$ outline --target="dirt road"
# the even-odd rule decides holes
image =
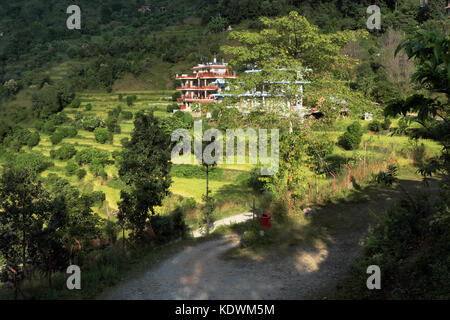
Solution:
[[[338,204],[318,209],[312,218],[311,224],[319,224],[327,229],[327,241],[319,241],[313,245],[292,247],[292,254],[280,257],[274,252],[272,256],[261,261],[246,259],[224,259],[220,256],[227,250],[239,244],[239,237],[234,235],[188,247],[181,252],[135,278],[124,282],[103,295],[100,299],[323,299],[347,273],[348,268],[361,252],[360,241],[366,237],[370,214],[379,212],[387,208],[400,198],[401,191],[396,188],[381,192],[376,191],[363,197],[363,202]],[[419,190],[424,187],[418,181],[405,181],[402,185],[409,190]]]

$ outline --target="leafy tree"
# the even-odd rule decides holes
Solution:
[[[171,140],[169,135],[165,131],[160,128],[158,120],[154,116],[152,111],[148,115],[142,111],[136,114],[134,125],[135,128],[132,135],[131,141],[124,146],[119,174],[121,178],[127,185],[127,190],[122,190],[121,195],[122,200],[119,204],[119,220],[122,226],[126,226],[132,230],[132,235],[136,240],[143,239],[145,232],[145,222],[150,217],[150,213],[154,215],[154,207],[161,205],[163,198],[168,194],[171,183],[170,172],[171,165],[170,158]]]
[[[363,134],[363,131],[361,126],[359,122],[355,121],[349,126],[348,126],[347,130],[339,139],[338,144],[344,148],[344,149],[349,150],[357,149],[360,145]]]
[[[42,229],[45,221],[49,214],[50,206],[50,199],[40,183],[36,181],[34,172],[24,169],[17,169],[7,168],[0,179],[0,206],[1,210],[0,219],[0,252],[9,264],[17,265],[21,263],[23,264],[24,273],[26,274],[27,258],[33,258],[32,254],[33,250],[36,246],[34,235]]]
[[[64,143],[59,149],[53,150],[50,153],[51,157],[60,160],[68,160],[73,158],[77,152],[75,148],[72,144]]]
[[[50,138],[50,142],[51,141],[53,145],[57,145],[58,144],[64,139],[64,135],[59,131],[58,131],[54,133],[53,133]]]
[[[94,133],[96,141],[102,144],[105,144],[107,141],[112,142],[113,138],[113,134],[106,128],[96,128],[94,131]]]
[[[122,118],[125,120],[129,120],[133,119],[133,113],[129,111],[123,111],[122,114]]]
[[[137,99],[137,96],[135,95],[131,95],[133,96],[127,96],[126,101],[126,102],[129,107],[133,106],[133,105]]]
[[[40,141],[40,136],[38,132],[32,132],[29,137],[28,142],[27,140],[27,145],[30,149],[38,145]]]
[[[381,131],[382,127],[382,124],[377,120],[375,120],[370,123],[369,122],[368,129],[373,132],[377,132]]]
[[[75,108],[79,108],[81,104],[81,102],[80,98],[75,98],[71,103],[71,107]]]
[[[228,20],[225,18],[224,18],[219,14],[216,16],[212,17],[210,21],[207,26],[208,30],[213,33],[218,33],[224,31],[225,29],[229,24]]]
[[[398,47],[397,52],[404,50],[410,59],[414,59],[417,65],[417,68],[412,77],[413,81],[425,88],[428,94],[415,94],[403,100],[398,100],[390,104],[385,110],[385,116],[396,116],[401,114],[405,117],[410,113],[418,113],[413,119],[424,127],[427,131],[431,131],[428,126],[429,121],[439,117],[447,126],[449,122],[448,117],[450,110],[449,106],[450,88],[450,39],[433,31],[422,30],[418,30],[415,34],[406,40]],[[450,170],[450,160],[449,151],[450,149],[449,134],[441,134],[435,138],[443,145],[443,151],[440,157],[435,159],[428,165],[420,170],[423,175],[427,176],[439,171],[445,174],[444,185],[449,186],[450,184],[449,174]]]
[[[66,174],[68,176],[72,176],[77,173],[77,172],[79,168],[77,164],[73,161],[68,161],[65,168]]]
[[[56,127],[54,121],[52,120],[48,120],[47,122],[46,120],[42,128],[43,132],[49,134],[54,133],[56,131]]]
[[[11,167],[18,170],[25,169],[34,173],[37,174],[44,171],[48,168],[52,166],[53,164],[49,159],[40,152],[34,151],[31,152],[15,154],[7,161]]]
[[[343,49],[349,42],[368,37],[366,31],[347,31],[322,34],[318,27],[309,23],[306,18],[293,11],[287,16],[276,18],[259,18],[265,28],[259,31],[234,31],[230,33],[229,40],[239,44],[234,46],[225,46],[221,48],[224,53],[232,56],[231,64],[236,68],[257,69],[262,71],[244,75],[234,87],[236,93],[253,92],[254,88],[261,91],[264,86],[266,92],[277,98],[272,98],[271,108],[289,117],[291,132],[298,117],[293,107],[299,100],[299,85],[285,85],[302,80],[309,80],[314,81],[313,87],[309,94],[309,99],[315,104],[322,100],[320,108],[326,114],[332,114],[337,105],[330,98],[346,100],[350,109],[360,110],[364,97],[351,91],[343,80],[348,76],[344,70],[351,69],[358,60],[341,54]]]
[[[85,170],[81,168],[77,170],[76,174],[79,180],[85,179],[83,178],[85,177],[87,173],[86,170]]]

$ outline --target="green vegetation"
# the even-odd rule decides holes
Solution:
[[[344,298],[361,296],[365,264],[377,264],[391,273],[390,285],[381,293],[364,292],[366,298],[419,298],[422,291],[429,298],[448,298],[448,204],[449,60],[448,20],[438,9],[444,7],[444,0],[435,1],[421,8],[412,0],[378,1],[383,13],[383,29],[369,33],[365,30],[367,1],[289,1],[156,1],[151,4],[152,14],[139,12],[135,1],[107,0],[99,6],[89,0],[78,1],[83,10],[82,32],[69,32],[65,27],[65,2],[17,1],[3,5],[0,15],[1,43],[0,130],[0,261],[24,272],[22,287],[35,298],[72,298],[77,293],[62,292],[64,268],[74,261],[83,266],[86,286],[81,298],[92,298],[119,280],[122,272],[145,253],[161,250],[159,246],[187,236],[187,231],[233,214],[249,211],[253,199],[261,210],[271,211],[275,226],[261,242],[259,225],[248,223],[235,228],[244,234],[243,245],[230,255],[264,251],[270,244],[286,251],[293,245],[323,236],[323,225],[306,226],[303,209],[352,198],[358,188],[374,185],[378,188],[393,188],[399,183],[398,170],[417,170],[425,176],[442,175],[441,199],[427,199],[404,192],[407,199],[381,217],[366,245],[363,256],[339,294]],[[265,163],[239,165],[227,163],[171,164],[171,132],[182,127],[192,133],[194,121],[202,119],[204,129],[279,129],[279,164],[274,175],[260,175]],[[272,96],[271,108],[242,111],[227,106],[243,102],[233,98],[197,109],[211,112],[211,118],[178,111],[175,75],[186,71],[204,57],[226,58],[241,78],[229,84],[232,94],[264,90]],[[300,80],[312,81],[305,89],[304,106],[322,112],[323,118],[300,119],[292,110],[299,97],[299,86],[284,84]],[[27,275],[28,267],[46,270],[46,279]],[[2,269],[0,282],[12,281],[10,272]],[[360,120],[366,111],[376,119],[369,123]],[[259,73],[243,74],[249,67],[261,69]],[[42,289],[34,295],[37,281]],[[278,136],[271,132],[268,143]],[[402,274],[413,275],[408,280]]]

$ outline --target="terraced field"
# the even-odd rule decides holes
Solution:
[[[163,118],[171,116],[166,110],[167,105],[172,103],[171,98],[173,91],[127,91],[112,93],[87,92],[78,95],[81,99],[81,106],[77,108],[67,107],[63,112],[73,120],[80,111],[85,115],[90,115],[98,117],[104,120],[108,117],[108,113],[119,106],[125,111],[135,114],[139,111],[153,109],[156,117]],[[219,205],[216,214],[216,219],[248,211],[251,203],[250,190],[246,182],[254,165],[220,164],[216,173],[211,175],[209,187]],[[83,192],[101,191],[105,193],[106,199],[102,206],[93,209],[104,217],[114,218],[123,184],[118,177],[118,169],[115,164],[105,165],[106,179],[94,176],[86,167],[87,176],[80,180],[75,176],[66,176],[66,169],[67,161],[53,160],[54,165],[41,174],[45,177],[51,174],[55,174],[67,180]],[[366,146],[366,152],[363,147],[355,151],[346,151],[336,146],[333,153],[335,157],[342,159],[352,158],[361,160],[365,155],[370,162],[380,158],[386,161],[387,156],[396,160],[401,166],[409,166],[413,160],[410,153],[412,142],[405,137],[382,134],[374,134],[367,132],[363,138],[363,142]],[[180,170],[174,170],[179,174],[173,174],[172,178],[173,182],[171,189],[172,195],[165,200],[163,206],[157,210],[163,214],[170,211],[175,203],[192,197],[197,205],[201,202],[206,189],[206,183],[205,174],[198,170],[196,175],[180,174]],[[112,143],[101,144],[96,140],[93,132],[79,129],[77,136],[70,138],[65,138],[61,143],[71,143],[77,151],[88,147],[92,147],[107,151],[111,154],[122,149],[121,139],[130,137],[133,130],[133,119],[125,120],[120,117],[119,123],[121,130],[121,134],[114,134]],[[306,188],[309,184],[314,186],[315,191],[324,191],[330,193],[330,177],[323,176],[315,177],[312,172],[305,182]],[[52,145],[49,135],[41,133],[41,141],[33,150],[42,152],[45,156],[50,157],[50,152],[59,148],[61,144]],[[326,132],[335,142],[352,120],[340,119],[336,131]],[[423,141],[426,145],[425,156],[438,154],[440,149],[439,145],[429,140]],[[197,224],[198,207],[193,209],[188,219],[191,224]],[[128,95],[136,95],[137,99],[132,106],[127,106],[126,99]],[[336,183],[344,185],[345,171],[336,179]],[[55,76],[64,73],[64,68],[54,69]],[[319,199],[318,194],[313,192],[312,197],[314,201]],[[86,109],[87,104],[91,104],[91,110]]]
[[[80,95],[82,103],[79,108],[68,107],[64,111],[68,116],[74,119],[76,114],[80,112],[87,115],[97,116],[104,120],[108,117],[108,112],[120,105],[123,111],[128,111],[134,114],[141,110],[148,110],[153,109],[156,117],[161,118],[171,116],[166,111],[167,105],[171,103],[172,91],[128,91],[111,94],[101,93],[85,93]],[[109,178],[105,180],[100,177],[96,177],[86,168],[87,174],[85,178],[80,181],[76,176],[68,177],[65,173],[66,161],[53,160],[55,166],[51,167],[42,173],[43,178],[52,173],[66,179],[73,185],[84,191],[101,191],[105,193],[107,199],[101,208],[93,208],[104,217],[113,217],[112,213],[118,209],[117,203],[120,199],[120,190],[123,186],[118,179],[118,168],[114,165],[108,165],[104,168]],[[113,143],[101,144],[95,140],[94,133],[86,130],[79,129],[76,137],[63,139],[62,143],[69,143],[74,145],[77,151],[87,147],[92,147],[104,150],[111,153],[122,149],[121,139],[130,138],[134,127],[132,120],[120,120],[121,134],[114,134]],[[213,194],[220,193],[223,198],[227,198],[223,191],[234,189],[239,190],[246,189],[238,182],[248,175],[248,171],[252,169],[252,165],[220,165],[219,169],[223,171],[220,177],[212,177],[209,187]],[[173,177],[173,183],[170,189],[174,196],[180,196],[184,198],[193,198],[197,203],[201,202],[206,189],[206,179],[198,177]],[[41,141],[33,150],[42,152],[45,156],[50,157],[50,151],[59,148],[60,144],[53,146],[50,140],[50,136],[41,133]],[[237,196],[237,201],[243,201],[242,206],[234,204],[228,206],[236,209],[225,210],[226,214],[234,214],[246,209],[249,196],[247,192],[247,197]],[[137,100],[131,107],[127,106],[125,99],[129,95],[137,95]],[[87,104],[92,106],[91,111],[84,110]],[[232,195],[228,195],[230,202],[236,200]],[[118,101],[120,93],[123,97],[122,101]],[[173,198],[166,200],[168,206]],[[165,208],[160,208],[160,212],[165,212]]]

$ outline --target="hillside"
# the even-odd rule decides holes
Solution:
[[[66,25],[68,1],[18,1],[0,5],[0,298],[48,299],[61,298],[94,298],[147,258],[153,262],[188,244],[199,245],[180,254],[181,260],[195,267],[186,269],[188,283],[201,273],[206,259],[200,251],[211,248],[212,263],[206,273],[232,271],[232,280],[241,281],[237,266],[251,261],[251,270],[275,254],[286,257],[295,246],[297,256],[286,259],[293,268],[271,278],[271,282],[254,297],[261,298],[277,284],[280,290],[271,296],[283,297],[283,288],[289,286],[289,297],[313,297],[287,282],[296,269],[316,297],[338,284],[337,298],[402,299],[426,297],[447,298],[448,275],[449,175],[450,20],[445,16],[443,0],[434,1],[421,7],[416,0],[380,0],[382,28],[368,31],[366,9],[373,1],[329,0],[192,0],[156,0],[148,5],[135,0],[76,1],[81,10],[81,29],[69,30]],[[367,263],[391,270],[391,285],[384,291],[366,291]],[[66,291],[67,264],[82,266],[86,290]],[[239,225],[208,230],[217,221],[251,212],[255,219]],[[199,86],[175,75],[189,72],[197,63]],[[238,240],[228,247],[222,240],[208,242],[209,238],[225,235]],[[237,296],[235,286],[225,277],[227,296]],[[349,240],[352,257],[340,264]],[[198,227],[207,232],[201,239],[192,239]],[[417,193],[428,183],[433,196]],[[166,280],[168,261],[157,272]],[[162,287],[162,294],[148,297],[176,297]],[[271,270],[282,267],[282,263],[267,264]],[[319,283],[324,272],[333,278]],[[210,297],[218,297],[220,292],[212,288]],[[181,152],[188,162],[176,161]],[[241,287],[244,299],[252,294]],[[184,272],[177,265],[173,272]]]

